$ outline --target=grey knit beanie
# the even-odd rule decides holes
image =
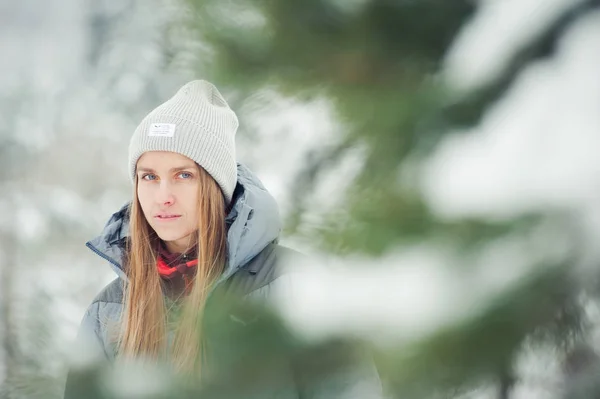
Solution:
[[[173,97],[150,112],[137,127],[130,142],[129,151],[129,166],[131,178],[134,182],[137,161],[145,151],[169,151],[181,154],[193,160],[206,170],[219,185],[223,192],[227,205],[231,202],[237,179],[237,172],[235,148],[235,136],[238,125],[238,119],[216,87],[207,81],[195,80],[184,85]]]

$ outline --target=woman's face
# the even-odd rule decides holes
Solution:
[[[137,194],[144,215],[150,225],[158,235],[165,243],[169,251],[175,253],[183,253],[192,245],[198,228],[198,188],[199,182],[198,169],[194,161],[177,153],[161,151],[145,152],[139,159],[136,167],[137,181]]]

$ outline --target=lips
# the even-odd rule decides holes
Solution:
[[[173,220],[178,218],[182,216],[181,215],[171,214],[157,214],[156,216],[155,214],[155,219],[162,220]]]

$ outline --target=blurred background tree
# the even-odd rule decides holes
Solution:
[[[594,260],[584,259],[588,251],[575,215],[563,209],[537,209],[504,219],[472,216],[450,219],[433,211],[419,184],[421,168],[446,137],[479,125],[486,113],[507,94],[530,65],[554,56],[567,31],[579,21],[599,10],[600,2],[593,0],[566,3],[546,25],[503,60],[498,72],[475,87],[459,88],[445,73],[449,51],[485,2],[432,0],[424,1],[382,0],[360,1],[309,0],[268,1],[230,1],[190,0],[190,26],[196,30],[200,41],[210,43],[211,57],[198,67],[219,85],[241,93],[240,97],[256,101],[253,96],[266,90],[304,102],[326,99],[339,126],[333,141],[324,136],[323,143],[305,157],[300,175],[291,185],[293,209],[287,220],[287,233],[302,237],[319,249],[341,255],[358,254],[377,258],[395,249],[429,241],[451,247],[460,261],[453,269],[458,275],[473,267],[473,254],[510,236],[526,242],[541,231],[563,231],[559,238],[548,235],[548,242],[533,250],[547,255],[526,261],[522,268],[534,271],[503,290],[475,316],[432,332],[409,345],[378,351],[378,365],[392,397],[442,397],[486,383],[495,385],[498,398],[507,398],[520,377],[515,367],[519,355],[526,346],[549,344],[561,353],[569,353],[574,344],[585,339],[584,303],[580,296],[591,287],[581,285],[577,265]],[[328,207],[315,201],[314,193],[333,172],[341,189],[333,194],[338,200]],[[359,148],[359,171],[344,173],[343,160]],[[566,248],[561,254],[548,254],[556,239]],[[306,216],[317,213],[318,220]]]
[[[289,183],[285,238],[308,249],[340,256],[353,275],[366,277],[380,265],[390,266],[379,287],[363,286],[374,298],[366,304],[388,310],[386,340],[373,333],[384,328],[365,319],[361,335],[350,322],[319,341],[302,340],[274,314],[245,308],[240,311],[247,317],[258,311],[262,321],[242,330],[217,319],[217,335],[225,339],[222,362],[235,366],[201,390],[206,398],[243,396],[255,392],[286,355],[307,349],[306,370],[326,374],[330,365],[344,360],[344,345],[360,336],[372,351],[390,398],[521,398],[529,385],[553,398],[596,397],[598,360],[594,331],[598,324],[598,223],[584,208],[557,206],[553,197],[511,212],[448,212],[440,205],[452,199],[428,190],[423,177],[432,164],[442,169],[453,166],[439,154],[453,142],[468,142],[503,103],[523,87],[523,77],[548,73],[539,66],[545,62],[559,64],[582,53],[564,51],[565,43],[585,21],[598,26],[599,0],[512,1],[376,0],[250,0],[96,1],[54,0],[45,6],[24,2],[0,4],[2,12],[19,11],[6,22],[19,25],[15,38],[35,33],[40,21],[54,21],[38,31],[38,41],[22,42],[9,57],[10,91],[3,86],[0,138],[0,180],[5,190],[0,203],[6,210],[0,230],[0,311],[4,368],[0,380],[2,398],[61,397],[51,337],[62,329],[45,325],[49,316],[59,325],[75,324],[72,301],[80,311],[109,278],[104,269],[85,268],[89,255],[82,244],[129,195],[124,152],[132,129],[142,116],[188,79],[202,77],[215,82],[240,115],[239,154],[263,178],[299,169]],[[78,383],[90,398],[197,397],[197,392],[186,392],[176,380],[166,380],[162,371],[140,377],[121,369],[111,371],[81,366]],[[291,138],[265,135],[264,117],[279,118],[289,105],[306,104],[306,111],[294,123],[322,111],[331,119],[325,133],[309,136],[310,150],[298,157],[283,148]],[[483,14],[504,18],[503,6],[526,18],[526,23],[511,30],[498,28],[494,34],[514,38],[515,29],[524,33],[508,52],[482,34]],[[495,68],[484,71],[485,59],[467,59],[451,70],[458,45],[466,35],[476,40]],[[535,366],[559,365],[560,381],[535,374]],[[532,168],[546,148],[544,135],[527,156]],[[438,263],[433,269],[406,255],[413,250]],[[273,160],[267,151],[284,153],[286,162],[261,164],[261,158]],[[576,137],[585,127],[575,122],[559,128]],[[24,293],[34,297],[24,314],[16,306]],[[310,354],[327,352],[331,364],[317,365]],[[599,114],[580,101],[577,117]],[[547,113],[548,124],[557,124],[562,108]],[[564,197],[586,197],[566,183]],[[588,77],[583,91],[595,92],[597,80]],[[586,36],[579,38],[593,55],[594,41]],[[336,316],[354,315],[351,301]],[[550,167],[536,184],[556,177]],[[20,289],[32,280],[41,283],[30,292]],[[336,281],[341,292],[347,289],[342,272]],[[504,113],[504,119],[525,118],[524,113]],[[14,84],[16,73],[33,86]],[[485,204],[487,196],[479,196],[471,204]],[[19,67],[17,56],[32,53]],[[36,209],[39,221],[27,217]],[[13,263],[38,266],[11,268]],[[29,233],[15,234],[15,225]],[[52,58],[42,50],[53,48]]]

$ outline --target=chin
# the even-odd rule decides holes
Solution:
[[[193,231],[191,232],[179,230],[160,229],[154,229],[154,230],[160,239],[167,242],[171,241],[175,241],[183,239],[193,234]]]
[[[174,241],[179,240],[187,236],[185,235],[187,234],[177,234],[170,232],[164,232],[156,231],[157,234],[160,239],[167,242],[170,241]]]

